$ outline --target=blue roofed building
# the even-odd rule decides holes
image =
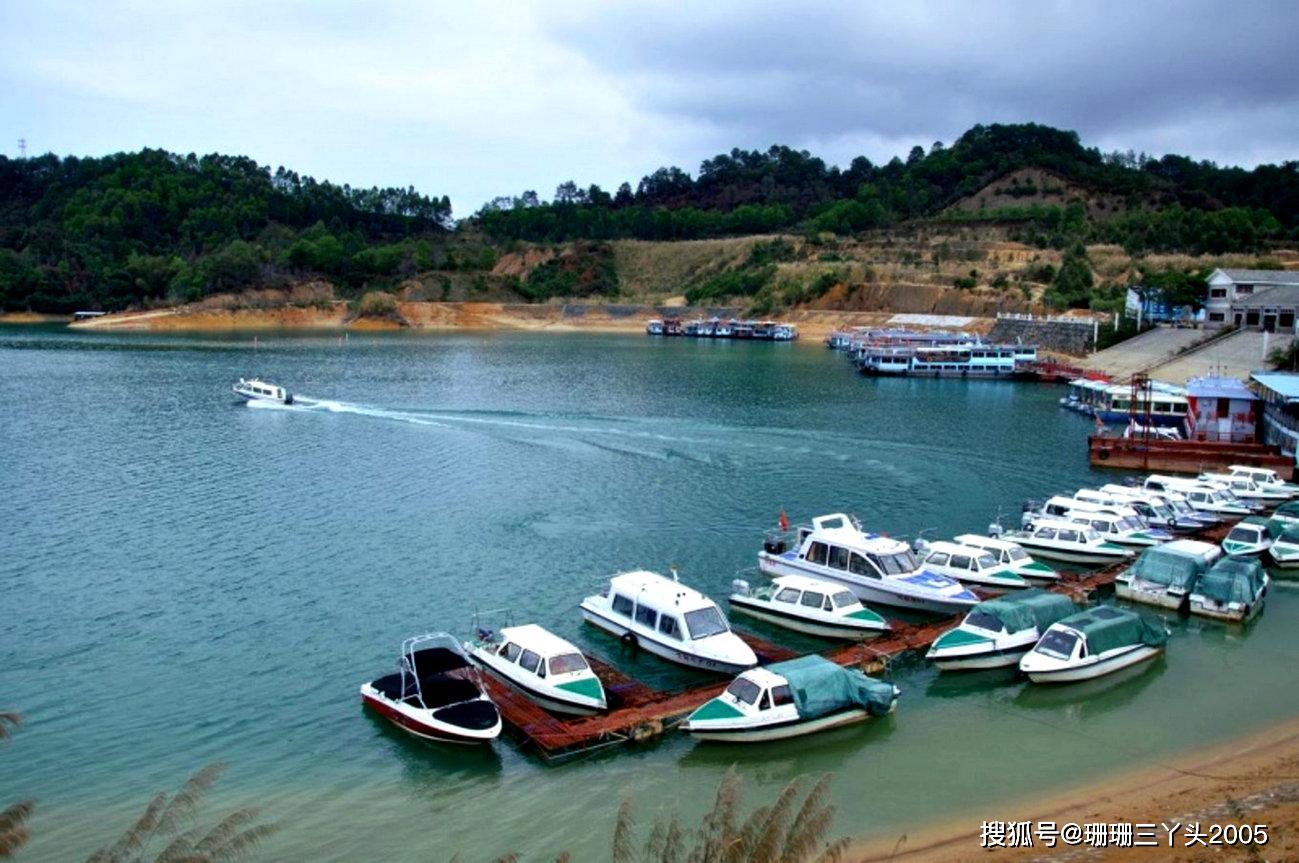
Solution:
[[[1263,443],[1278,445],[1284,454],[1294,456],[1299,446],[1299,374],[1284,372],[1253,372],[1251,376],[1251,386],[1263,403],[1262,422]]]

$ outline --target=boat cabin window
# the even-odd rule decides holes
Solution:
[[[856,596],[849,591],[841,591],[836,593],[831,597],[836,608],[843,608],[855,604],[857,600]]]
[[[530,672],[536,673],[540,662],[540,656],[535,652],[528,650],[524,650],[519,659],[518,663],[521,667]]]
[[[803,592],[801,600],[801,605],[812,608],[821,607],[825,598],[823,594],[811,591]]]
[[[520,647],[516,644],[509,642],[504,645],[501,654],[509,661],[516,662],[521,651]]]
[[[1067,542],[1078,542],[1078,532],[1073,530],[1062,530],[1059,531],[1058,538],[1060,541]]]
[[[910,573],[919,568],[919,562],[909,549],[895,554],[871,554],[870,558],[881,572],[893,575]]]
[[[612,601],[612,607],[613,611],[630,618],[633,612],[633,603],[631,599],[620,594],[614,594]]]
[[[793,604],[798,601],[800,594],[799,590],[792,588],[784,588],[778,592],[774,598],[777,601]]]
[[[942,566],[947,564],[949,560],[949,555],[944,552],[934,552],[927,558],[926,562],[935,566]]]
[[[1044,508],[1044,512],[1051,515],[1055,515],[1059,516],[1068,513],[1065,506],[1058,504],[1049,504]]]
[[[1043,539],[1056,539],[1056,531],[1054,528],[1044,527],[1037,530],[1034,535],[1036,538]]]
[[[831,546],[829,550],[829,566],[837,569],[844,570],[848,569],[849,561],[849,553],[848,549],[835,546]]]
[[[1079,532],[1084,541],[1093,543],[1102,541],[1101,535],[1092,529],[1089,529]]]
[[[810,545],[806,554],[805,559],[809,562],[822,565],[825,565],[828,557],[828,547],[825,543],[813,541]]]
[[[772,688],[771,692],[774,706],[780,706],[793,703],[792,694],[790,688],[786,683]]]
[[[656,627],[658,618],[658,614],[656,610],[642,604],[638,604],[635,611],[635,618],[636,622],[640,623],[651,629]]]
[[[995,616],[983,610],[975,609],[968,614],[965,619],[965,624],[985,630],[995,632],[1003,631],[1005,627],[1002,621]]]
[[[1078,636],[1074,633],[1057,629],[1049,629],[1036,646],[1035,651],[1064,660],[1070,659],[1078,642]]]
[[[1095,520],[1088,523],[1099,532],[1106,532],[1110,529],[1110,525],[1106,522],[1102,520]],[[1088,522],[1079,522],[1083,524]]]
[[[1227,538],[1234,541],[1252,543],[1259,541],[1259,532],[1253,528],[1245,527],[1235,527],[1229,533]]]
[[[1165,485],[1161,482],[1147,479],[1145,486],[1148,489],[1158,491],[1166,491]]]
[[[548,662],[550,673],[555,675],[566,674],[583,671],[588,668],[587,662],[581,654],[574,652],[551,657]]]
[[[971,565],[971,558],[967,555],[952,554],[950,562],[951,568],[964,569],[969,569]]]
[[[727,687],[726,692],[745,704],[754,704],[761,692],[760,686],[743,677],[738,677]]]
[[[867,558],[860,554],[853,552],[850,559],[850,570],[853,574],[868,578],[877,579],[881,577],[879,570],[869,562]]]
[[[696,640],[718,634],[728,632],[728,627],[719,610],[715,607],[707,607],[685,613],[685,624],[691,638]]]
[[[1206,495],[1202,492],[1193,491],[1188,494],[1188,498],[1193,501],[1200,502],[1205,502],[1207,499]]]
[[[680,639],[680,631],[677,619],[673,616],[666,614],[660,616],[658,627],[659,632],[675,639]]]
[[[1028,553],[1023,549],[1019,547],[1004,549],[1004,558],[1011,562],[1029,559]]]
[[[987,569],[997,566],[998,562],[997,558],[990,554],[979,555],[976,561],[978,569]]]
[[[759,704],[759,710],[767,710],[771,708],[772,704],[770,690],[764,691]]]

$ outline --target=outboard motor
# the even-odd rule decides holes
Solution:
[[[765,552],[772,555],[782,555],[786,550],[786,544],[784,540],[773,536],[769,536],[764,539],[764,543],[763,547]]]
[[[1004,529],[999,520],[990,523],[987,528],[987,535],[992,538],[999,538],[1004,533]]]
[[[744,595],[748,594],[750,590],[750,583],[746,580],[738,578],[733,579],[731,586],[733,593]]]

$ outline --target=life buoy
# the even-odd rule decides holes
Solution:
[[[1110,455],[1110,451],[1107,449],[1101,449],[1098,453],[1098,458],[1103,461],[1108,459]]]

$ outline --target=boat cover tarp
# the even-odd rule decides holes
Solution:
[[[1135,580],[1161,585],[1167,588],[1179,588],[1188,593],[1204,573],[1207,567],[1201,558],[1176,551],[1167,547],[1156,546],[1144,550],[1129,570],[1129,575]]]
[[[1229,558],[1219,562],[1201,578],[1195,593],[1221,604],[1235,602],[1244,605],[1251,604],[1264,582],[1264,570],[1262,564],[1257,559],[1243,559]]]
[[[1272,519],[1268,523],[1268,533],[1271,539],[1293,544],[1299,544],[1299,524]]]
[[[1152,646],[1162,646],[1168,640],[1169,632],[1161,621],[1153,617],[1113,606],[1100,605],[1063,619],[1060,623],[1083,633],[1087,640],[1089,652],[1094,655],[1125,646],[1140,644]]]
[[[1013,633],[1036,627],[1042,633],[1052,624],[1076,612],[1078,608],[1067,596],[1036,588],[981,602],[976,608],[992,615],[1004,624],[1007,632]]]
[[[767,666],[768,670],[785,678],[789,683],[800,718],[811,719],[856,705],[865,708],[871,715],[880,716],[888,713],[894,699],[894,688],[891,684],[873,679],[853,669],[844,668],[821,656],[814,654]]]
[[[1288,501],[1280,505],[1275,509],[1274,514],[1286,515],[1292,518],[1299,518],[1299,501]]]

